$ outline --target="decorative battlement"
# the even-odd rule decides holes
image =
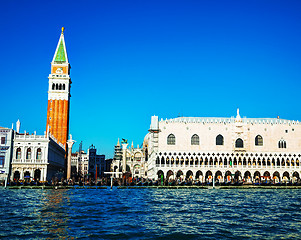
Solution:
[[[235,123],[235,119],[237,119],[233,117],[229,118],[225,118],[207,117],[209,118],[203,117],[178,117],[180,118],[167,119],[163,120],[162,118],[159,122],[172,123],[189,123],[218,124],[230,124]],[[274,118],[243,118],[242,117],[241,122],[245,124],[272,124],[270,125],[277,124],[299,125],[300,123],[297,119],[297,121],[293,120],[289,120]]]
[[[22,140],[22,139],[27,140],[44,140],[42,139],[46,140],[50,140],[50,139],[57,143],[57,144],[65,150],[65,146],[61,143],[50,133],[49,133],[47,138],[47,135],[38,135],[34,134],[30,135],[25,133],[26,134],[17,134],[15,137],[15,139]]]

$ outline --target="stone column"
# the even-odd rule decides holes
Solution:
[[[24,180],[24,168],[21,168],[20,172],[21,170],[20,175],[20,179]]]
[[[126,153],[128,144],[127,143],[123,143],[122,146],[123,155],[122,160],[122,173],[125,173],[126,171],[126,155],[127,155]]]
[[[44,181],[47,181],[47,165],[43,170],[43,175]]]
[[[45,171],[44,168],[41,168],[41,172],[40,181],[45,181],[44,174]]]
[[[71,161],[72,147],[75,141],[73,139],[72,141],[72,136],[70,133],[70,138],[67,142],[68,150],[67,171],[67,179],[68,181],[71,177]]]

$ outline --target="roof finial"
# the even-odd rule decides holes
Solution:
[[[64,27],[61,28],[62,34],[64,33]]]
[[[241,122],[242,121],[239,113],[239,108],[237,108],[237,115],[235,121],[237,122]]]

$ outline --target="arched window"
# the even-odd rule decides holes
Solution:
[[[196,134],[194,134],[191,138],[191,145],[199,145],[199,136]]]
[[[172,134],[170,134],[167,138],[167,145],[175,145],[175,140],[176,142],[175,136]]]
[[[58,86],[58,82],[56,85],[56,89],[57,91],[59,87]]]
[[[62,90],[62,84],[59,84],[59,90]]]
[[[53,82],[52,86],[52,90],[55,90],[55,84]]]
[[[36,154],[36,158],[37,160],[41,160],[41,156],[42,152],[40,148],[38,148]]]
[[[243,148],[243,140],[240,138],[238,138],[235,143],[235,147],[238,148]]]
[[[224,145],[224,139],[222,135],[218,135],[216,138],[216,145]]]
[[[286,141],[284,140],[280,140],[278,143],[278,148],[286,148]]]
[[[262,136],[258,135],[257,135],[255,139],[255,146],[263,146],[263,140]]]
[[[65,84],[63,84],[63,90],[65,90]]]
[[[17,148],[16,153],[16,159],[21,159],[21,148]]]
[[[26,159],[31,159],[31,148],[28,148],[26,152]]]

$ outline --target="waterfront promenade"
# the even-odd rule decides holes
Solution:
[[[203,186],[116,186],[112,188],[117,189],[301,189],[301,186],[291,185],[243,185],[237,186],[233,185],[221,186],[214,186],[207,185]],[[73,186],[8,186],[7,189],[53,189],[57,190],[62,189],[110,189],[110,187],[106,186],[82,186],[77,185]]]

